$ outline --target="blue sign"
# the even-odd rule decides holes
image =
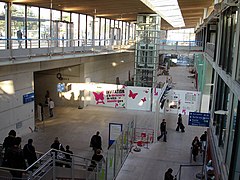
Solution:
[[[34,94],[32,91],[31,93],[25,94],[23,96],[23,104],[24,104],[34,101]]]
[[[193,112],[189,112],[189,118],[188,125],[197,126],[209,127],[210,119],[210,113],[205,113]]]
[[[65,90],[65,83],[58,83],[57,86],[57,92],[64,92]]]

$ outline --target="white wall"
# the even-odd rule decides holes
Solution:
[[[8,132],[12,129],[16,130],[18,136],[31,132],[30,128],[34,130],[34,102],[23,104],[23,95],[33,91],[33,72],[24,72],[26,73],[21,73],[4,76],[0,76],[0,125],[1,123],[0,130],[0,143],[2,143],[4,139],[8,134]],[[8,89],[6,86],[6,82],[11,83],[7,85]]]

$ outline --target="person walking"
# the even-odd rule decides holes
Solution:
[[[206,150],[207,136],[207,131],[203,131],[205,132],[201,135],[200,139],[201,145],[201,151]]]
[[[88,170],[93,171],[97,166],[98,164],[98,171],[100,171],[102,167],[102,163],[105,163],[105,160],[102,154],[101,155],[101,150],[99,149],[98,148],[92,157],[92,159],[91,164]]]
[[[183,115],[179,114],[178,118],[176,131],[180,131],[178,130],[181,129],[181,132],[185,132],[185,126],[183,124],[182,120],[182,116]]]
[[[23,35],[21,30],[19,29],[17,32],[17,37],[19,46],[18,44],[18,48],[22,48],[22,37]]]
[[[166,142],[167,142],[167,140],[166,133],[167,135],[166,127],[166,123],[165,119],[163,119],[161,124],[160,127],[161,135],[157,137],[158,142],[163,136],[163,141]]]
[[[50,117],[53,117],[53,110],[55,106],[54,102],[50,97],[49,106],[49,111]]]
[[[33,139],[28,139],[28,143],[24,145],[23,151],[25,159],[27,159],[28,165],[29,166],[31,166],[37,159],[36,153],[35,151],[35,147],[33,145]]]
[[[69,154],[65,154],[66,161],[70,163],[71,164],[68,164],[64,167],[68,168],[72,168],[71,167],[72,158],[70,154],[74,154],[73,153],[70,149],[70,147],[68,144],[66,147],[66,151],[65,152]]]
[[[196,163],[196,157],[198,154],[200,147],[201,147],[200,142],[197,136],[196,135],[192,142],[192,151],[193,159]]]
[[[102,149],[102,139],[100,135],[100,132],[98,131],[97,130],[96,134],[91,137],[90,146],[91,147],[93,148],[94,152],[95,154],[97,149],[103,150]]]
[[[58,137],[56,137],[52,145],[51,144],[51,148],[57,150],[65,152],[65,150],[63,146],[60,142]],[[65,159],[65,155],[61,152],[56,151],[54,152],[55,154],[55,159],[59,160],[63,160]],[[56,162],[56,166],[61,166],[62,168],[63,164],[60,162]]]

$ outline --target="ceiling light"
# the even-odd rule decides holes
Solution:
[[[116,62],[112,62],[112,66],[114,67],[118,64]]]
[[[174,27],[185,27],[185,24],[182,16],[181,11],[179,7],[178,2],[177,0],[160,0],[162,1],[156,0],[141,0],[143,3],[158,14],[170,24]]]

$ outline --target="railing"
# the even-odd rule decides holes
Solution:
[[[159,43],[159,50],[162,51],[192,51],[196,52],[194,51],[201,52],[203,51],[203,43],[200,41],[175,41],[165,40],[161,40]]]
[[[119,50],[129,48],[131,41],[111,40],[110,39],[106,40],[98,40],[100,39],[95,40],[75,39],[0,39],[0,61],[14,61],[22,59],[30,59],[33,57],[47,56],[51,57],[55,55],[62,55],[80,53],[94,53],[107,52],[115,50]]]
[[[203,179],[202,168],[203,168],[203,164],[198,164],[194,165],[192,164],[189,164],[185,165],[180,165],[179,169],[176,175],[174,176],[177,177],[177,180],[182,180],[189,179],[189,177],[193,177],[191,178],[194,179],[200,177],[200,179]],[[195,173],[198,172],[200,173]]]
[[[78,178],[76,179],[97,180],[107,180],[114,179],[117,175],[119,171],[126,159],[131,149],[134,136],[134,121],[130,121],[125,127],[122,133],[109,148],[105,155],[106,161],[104,165],[100,163],[96,162],[97,166],[93,169],[89,170],[92,160],[76,155],[68,153],[53,149],[50,149],[47,153],[43,154],[39,152],[39,156],[38,160],[26,169],[16,169],[5,167],[0,167],[0,179],[7,180],[12,179],[11,171],[22,172],[23,176],[22,178],[19,178],[19,180],[27,180],[50,179],[71,179]],[[59,159],[56,153],[68,154],[71,158],[71,160],[64,158]]]
[[[96,167],[93,171],[89,171],[87,170],[91,163],[91,160],[86,158],[80,157],[81,156],[71,154],[57,150],[53,149],[51,149],[43,155],[34,163],[26,169],[25,170],[21,169],[16,169],[5,167],[0,167],[0,173],[5,172],[12,172],[10,171],[22,172],[23,176],[19,179],[26,179],[33,180],[43,178],[49,179],[64,178],[83,178],[87,179],[98,180],[98,175],[100,172],[99,168],[99,164],[96,162],[97,166]],[[67,158],[58,159],[57,157],[57,153],[61,153],[65,155],[67,154],[71,156],[71,160],[65,159]],[[8,178],[10,178],[12,174],[8,173]],[[5,177],[0,177],[1,178],[7,178]]]

